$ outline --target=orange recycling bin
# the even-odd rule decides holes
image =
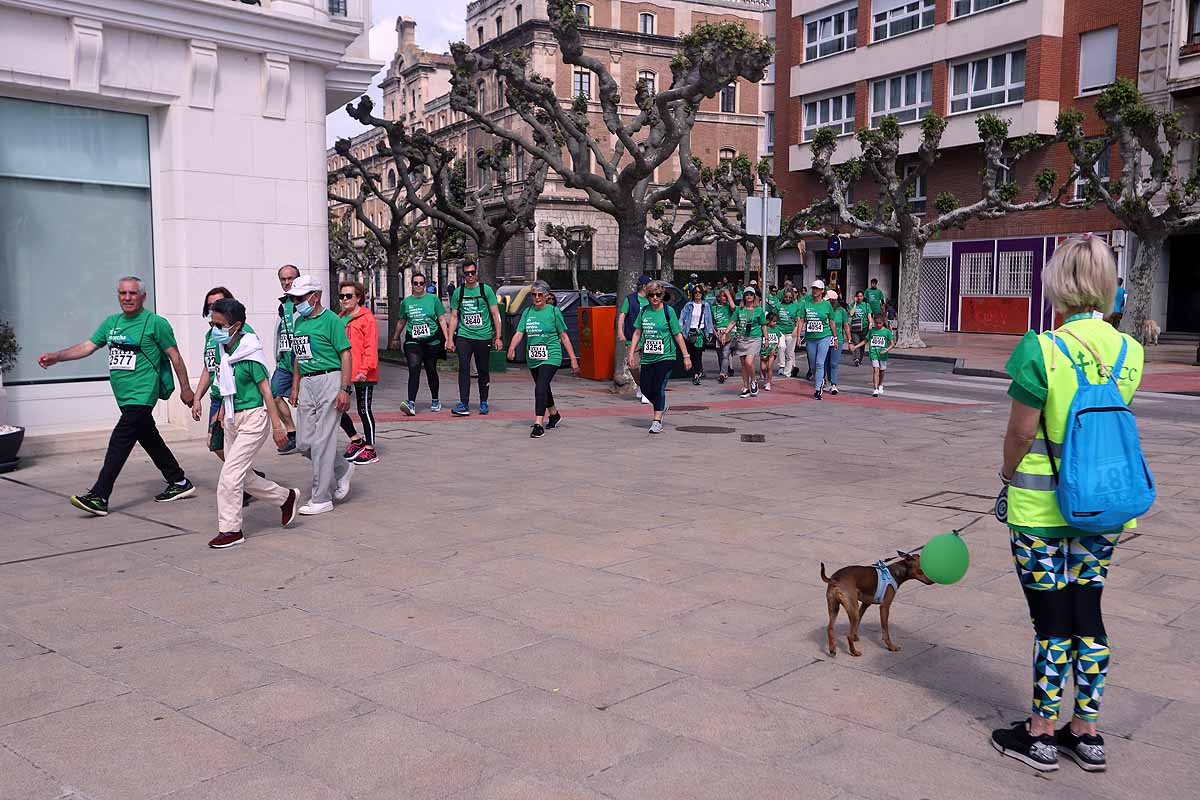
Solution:
[[[610,380],[613,376],[613,363],[615,344],[615,325],[617,310],[615,306],[598,306],[586,307],[580,306],[578,309],[580,350],[579,357],[581,377],[596,380]]]

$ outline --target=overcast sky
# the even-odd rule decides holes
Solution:
[[[373,20],[369,38],[371,58],[383,62],[390,62],[396,49],[395,19],[399,16],[408,16],[417,22],[416,36],[418,44],[426,50],[440,53],[448,51],[450,42],[464,38],[466,0],[372,0]],[[327,146],[331,146],[337,138],[357,135],[367,130],[348,116],[343,108],[338,108],[327,117]],[[377,86],[382,77],[382,71],[373,81],[369,93],[381,106],[381,94]]]

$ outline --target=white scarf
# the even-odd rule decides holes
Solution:
[[[256,361],[269,371],[263,352],[261,340],[254,333],[244,332],[234,353],[223,353],[217,369],[216,383],[224,404],[224,418],[227,425],[231,425],[235,414],[234,405],[237,388],[233,367],[235,363],[246,360]]]

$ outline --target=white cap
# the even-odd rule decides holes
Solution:
[[[815,279],[811,285],[814,288],[821,289],[825,289],[825,283],[820,279]]]
[[[826,293],[826,299],[831,300],[838,300],[838,293],[835,291],[830,291]]]
[[[315,291],[323,291],[322,287],[316,279],[310,276],[300,275],[293,282],[291,288],[287,290],[286,294],[295,297],[303,297]]]

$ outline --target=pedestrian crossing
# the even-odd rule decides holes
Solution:
[[[897,391],[892,388],[894,384],[886,384],[884,393],[881,399],[894,398],[905,400],[953,405],[977,405],[988,401],[943,395],[938,395],[904,391]],[[871,395],[873,390],[869,388],[852,386],[842,386],[840,391],[866,395]]]

